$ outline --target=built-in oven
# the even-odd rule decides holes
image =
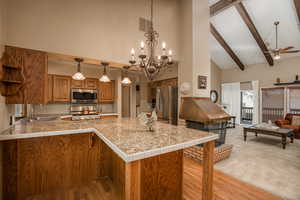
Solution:
[[[72,89],[71,94],[72,99],[72,103],[77,104],[97,104],[98,100],[97,90],[78,89],[77,89]]]

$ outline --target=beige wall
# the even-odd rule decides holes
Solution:
[[[12,45],[55,52],[100,59],[110,60],[127,63],[130,56],[130,49],[139,47],[140,40],[145,40],[144,33],[138,30],[139,24],[138,17],[148,17],[150,14],[150,1],[146,0],[68,0],[61,1],[57,0],[28,0],[24,1],[14,0],[8,0],[8,43]],[[155,10],[154,25],[160,35],[160,42],[166,41],[167,45],[174,50],[175,58],[177,57],[179,49],[179,14],[178,16],[179,5],[176,0],[157,0],[155,3]]]
[[[222,70],[222,83],[239,82],[249,81],[254,80],[259,80],[259,87],[272,87],[275,82],[276,82],[276,78],[280,78],[282,82],[290,82],[295,80],[295,77],[298,73],[300,76],[300,57],[295,57],[293,58],[285,59],[275,62],[275,66],[271,67],[267,64],[260,64],[249,66],[243,71],[238,69]]]
[[[4,0],[0,0],[0,58],[1,58],[3,53],[5,41],[6,39],[6,32],[5,15],[6,7],[5,3],[6,3]],[[1,132],[7,128],[8,128],[9,124],[9,111],[8,107],[5,103],[5,98],[0,95],[0,131]],[[3,161],[2,154],[2,142],[0,145],[0,200],[2,200],[2,165]],[[1,84],[0,86],[1,88]]]
[[[127,63],[130,57],[130,52],[131,48],[138,48],[141,40],[145,40],[144,33],[138,30],[139,26],[139,17],[149,18],[150,12],[150,0],[88,0],[84,1],[80,0],[66,0],[62,1],[56,0],[28,0],[24,1],[14,0],[9,0],[7,9],[8,17],[8,34],[7,43],[11,45],[53,52],[113,61]],[[180,5],[178,0],[155,0],[154,23],[155,28],[160,34],[160,44],[163,40],[167,43],[167,47],[173,49],[175,59],[179,59],[179,43],[180,35],[178,30],[180,29],[179,16]],[[67,74],[75,72],[76,67],[65,70],[58,67],[53,66],[49,69],[49,73],[58,71],[63,74]],[[121,109],[120,98],[116,106],[118,111]],[[98,76],[99,72],[94,73],[89,74],[91,75]],[[121,98],[121,91],[119,91],[117,96]],[[119,82],[121,77],[118,77]]]
[[[219,96],[217,104],[218,103],[220,103],[221,95],[221,85],[222,71],[212,60],[211,62],[211,90],[215,90],[217,91]]]
[[[6,38],[6,31],[7,31],[6,27],[6,23],[5,19],[6,15],[6,9],[5,0],[0,0],[0,56],[1,58],[4,50],[4,46]],[[5,103],[5,99],[4,97],[0,95],[0,113],[1,111],[0,118],[0,132],[7,128],[8,128],[9,122],[9,105],[8,107]]]
[[[187,95],[187,96],[204,97],[209,97],[210,91],[210,63],[209,40],[209,22],[210,18],[209,13],[209,5],[208,0],[181,0],[180,21],[181,26],[180,33],[182,37],[180,39],[180,46],[181,50],[180,54],[179,79],[179,85],[186,82],[191,84],[191,89]],[[207,89],[198,89],[198,76],[207,76]]]

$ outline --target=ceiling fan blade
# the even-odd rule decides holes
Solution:
[[[291,46],[281,49],[281,51],[286,51],[294,48],[296,47]]]
[[[299,53],[300,51],[300,50],[294,50],[292,51],[285,51],[280,53]]]

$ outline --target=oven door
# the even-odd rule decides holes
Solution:
[[[76,89],[72,89],[72,103],[97,103],[97,90],[88,90]]]

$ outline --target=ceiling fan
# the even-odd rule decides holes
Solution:
[[[276,31],[276,47],[275,49],[271,49],[267,52],[270,53],[270,52],[274,55],[274,59],[277,60],[279,60],[281,58],[281,54],[294,53],[299,53],[300,51],[300,50],[290,50],[296,48],[292,46],[291,46],[284,48],[278,48],[278,26],[280,22],[278,21],[274,22],[274,23]]]

